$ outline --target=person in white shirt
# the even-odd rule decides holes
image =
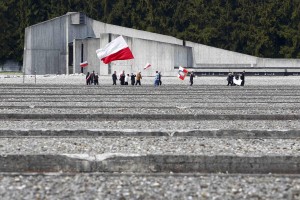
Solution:
[[[128,73],[125,77],[125,85],[128,85],[128,82],[130,78]]]

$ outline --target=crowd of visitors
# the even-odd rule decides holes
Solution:
[[[112,75],[113,86],[114,84],[115,86],[118,79],[120,81],[120,85],[129,85],[129,80],[132,86],[135,85],[141,85],[141,81],[142,77],[141,72],[139,72],[136,74],[131,73],[131,75],[127,74],[126,75],[124,69],[120,74],[118,78],[117,74],[115,70],[113,74]]]
[[[90,84],[99,85],[99,77],[98,73],[95,73],[94,71],[91,73],[87,72],[86,79],[86,85],[92,85]]]
[[[121,81],[120,82],[120,85],[129,85],[129,81],[130,82],[132,86],[137,85],[141,85],[141,81],[142,77],[141,72],[136,73],[138,74],[131,73],[131,75],[129,74],[125,74],[125,73],[124,69],[118,76],[116,70],[112,75],[112,77],[113,85],[117,85],[117,80]],[[236,73],[232,72],[228,73],[227,80],[227,86],[233,86],[237,85],[244,86],[245,82],[245,71],[241,72],[243,73]],[[86,78],[86,84],[89,85],[99,85],[99,75],[93,71],[92,73],[88,72],[87,71]],[[161,72],[156,71],[154,78],[154,86],[157,87],[162,85],[162,77]],[[189,76],[190,80],[189,81],[191,86],[193,85],[195,76],[194,72],[192,71]]]
[[[227,80],[228,83],[227,86],[235,86],[237,85],[244,86],[245,82],[245,71],[243,71],[243,72],[239,74],[237,73],[228,73]]]

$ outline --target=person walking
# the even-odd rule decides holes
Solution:
[[[190,75],[190,86],[194,85],[193,84],[193,80],[195,76],[193,70]]]
[[[241,86],[244,86],[245,80],[245,72],[244,70],[241,74],[240,78],[241,80]]]
[[[162,77],[161,72],[159,72],[159,84],[161,87],[162,83],[161,79]]]
[[[91,75],[88,71],[86,77],[86,85],[90,85],[91,83]]]
[[[136,75],[132,73],[131,74],[131,85],[133,86],[135,83],[135,79]]]
[[[116,71],[114,71],[114,73],[112,75],[113,85],[116,85],[117,78]]]
[[[141,72],[138,72],[136,76],[136,84],[135,85],[139,84],[140,85],[141,85],[141,81],[142,77]]]
[[[97,72],[94,76],[94,85],[99,85],[99,81],[98,83],[99,77]]]
[[[154,86],[157,87],[159,86],[159,74],[157,70],[155,75],[154,82]]]

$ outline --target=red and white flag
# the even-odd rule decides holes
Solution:
[[[120,36],[118,37],[109,43],[103,48],[96,51],[98,58],[101,60],[106,64],[107,64],[115,60],[124,60],[133,59],[134,57],[126,42],[122,36]]]
[[[184,80],[188,72],[188,70],[180,66],[179,68],[178,75],[177,74],[178,78],[180,78],[182,80]]]
[[[151,64],[147,63],[144,68],[144,70],[145,70],[151,67]]]
[[[88,66],[88,62],[86,61],[81,63],[80,62],[80,66],[83,68]]]

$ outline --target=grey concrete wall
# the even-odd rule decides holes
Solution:
[[[95,34],[96,37],[100,37],[101,34],[106,33],[120,34],[125,35],[129,37],[156,41],[166,43],[182,45],[183,41],[174,37],[169,36],[160,34],[153,33],[135,29],[118,26],[104,23],[99,21],[93,20],[92,23],[93,30]],[[87,20],[91,20],[90,18]]]
[[[81,61],[81,44],[83,44],[83,61],[88,61],[89,65],[85,67],[83,72],[85,73],[94,71],[99,73],[100,71],[100,62],[96,55],[96,50],[100,48],[100,39],[92,38],[88,38],[90,39],[80,40],[74,40],[73,47],[74,51],[73,70],[74,73],[81,73],[81,69],[80,65]]]
[[[39,74],[47,74],[66,73],[65,67],[66,47],[66,15],[61,17],[57,18],[26,28],[25,33],[24,61],[23,66],[26,74],[34,74],[35,70]]]
[[[211,67],[218,67],[224,65],[243,65],[252,66],[250,65],[256,66],[258,58],[253,56],[243,54],[226,50],[221,49],[204,45],[191,42],[187,41],[186,46],[192,47],[195,60],[195,66],[197,65],[200,67],[208,66]]]
[[[192,65],[193,59],[191,53],[192,49],[190,48],[168,43],[164,43],[155,41],[129,37],[123,36],[128,45],[132,52],[135,58],[131,60],[119,61],[112,61],[111,66],[112,72],[116,70],[118,75],[123,69],[127,73],[135,73],[141,71],[143,76],[153,76],[155,73],[155,71],[159,71],[165,76],[176,76],[178,70],[174,70],[174,66],[187,66]],[[108,34],[101,34],[101,48],[105,46],[108,42]],[[102,75],[106,75],[107,71],[107,65],[101,64]],[[143,69],[146,63],[150,63],[152,66],[146,70]],[[112,35],[112,40],[120,35]]]
[[[300,70],[300,59],[277,59],[263,58],[259,58],[258,61],[257,66],[269,68],[271,67],[280,68],[284,67],[299,68]]]

